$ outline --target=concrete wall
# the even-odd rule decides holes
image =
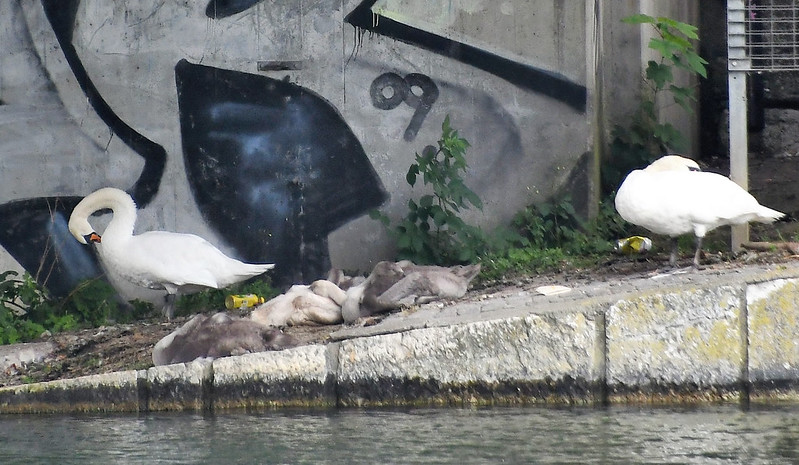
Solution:
[[[699,111],[688,114],[682,107],[674,103],[672,95],[662,95],[659,102],[661,110],[660,117],[665,121],[671,122],[686,138],[687,142],[685,152],[694,159],[699,157]],[[674,18],[687,23],[699,26],[700,2],[695,0],[686,0],[667,2],[648,0],[642,2],[642,12],[656,17],[663,16]],[[683,70],[675,70],[675,84],[681,86],[695,89],[698,98],[699,88],[698,77]],[[649,60],[659,60],[660,56],[646,46],[654,34],[652,28],[646,28],[643,34],[642,63],[644,67]]]
[[[131,191],[140,208],[137,231],[160,229],[201,234],[230,254],[245,260],[277,262],[276,277],[281,282],[307,282],[325,273],[330,266],[368,271],[374,262],[391,256],[391,242],[380,225],[365,214],[378,207],[395,219],[404,216],[408,199],[422,194],[406,185],[405,175],[415,153],[438,140],[445,115],[470,143],[467,183],[484,200],[484,212],[468,212],[467,220],[488,228],[507,221],[520,209],[565,188],[587,212],[595,202],[596,148],[593,141],[607,127],[594,114],[598,27],[609,30],[602,45],[612,51],[601,63],[621,61],[599,90],[610,94],[603,104],[610,115],[623,114],[634,99],[640,67],[628,71],[630,56],[641,56],[641,42],[615,36],[621,16],[642,10],[641,2],[492,1],[355,0],[166,2],[151,0],[124,3],[81,0],[16,0],[0,3],[0,146],[0,246],[0,269],[25,267],[58,294],[66,292],[79,280],[102,273],[95,257],[66,234],[64,222],[76,201],[99,187],[112,186]],[[605,9],[615,13],[597,23],[595,15]]]
[[[639,106],[639,99],[643,90],[643,76],[649,60],[660,60],[659,56],[648,47],[649,40],[656,34],[650,25],[633,26],[621,23],[621,19],[634,14],[641,13],[656,17],[664,16],[680,21],[699,26],[700,1],[694,0],[660,1],[650,0],[601,1],[602,49],[598,74],[602,114],[597,121],[604,127],[602,136],[606,138],[616,123],[627,127]],[[667,95],[662,95],[658,102],[661,121],[672,123],[685,137],[687,142],[685,154],[695,158],[699,156],[699,140],[698,111],[689,115]],[[687,87],[695,87],[699,93],[697,78],[681,70],[675,70],[676,84]],[[712,5],[703,4],[701,8],[709,10]]]

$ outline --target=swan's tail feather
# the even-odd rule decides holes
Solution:
[[[785,216],[785,213],[780,212],[769,208],[764,206],[761,206],[757,213],[756,221],[764,223],[770,223],[775,221]]]
[[[276,264],[256,264],[244,263],[245,267],[243,270],[245,274],[252,276],[256,276],[274,268]]]
[[[276,265],[272,264],[254,264],[241,262],[237,260],[234,260],[223,274],[223,276],[218,276],[217,279],[216,285],[210,287],[223,288],[231,285],[260,275],[271,269]]]

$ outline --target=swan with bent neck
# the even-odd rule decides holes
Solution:
[[[696,239],[696,250],[693,261],[694,268],[700,268],[700,257],[703,237],[710,231],[721,226],[745,224],[752,221],[770,223],[784,216],[783,213],[761,205],[751,194],[727,177],[716,173],[701,171],[699,165],[693,160],[675,155],[667,155],[656,160],[644,169],[635,170],[628,174],[618,190],[615,199],[615,207],[620,216],[628,222],[645,228],[655,233],[672,237],[672,250],[669,263],[672,267],[676,266],[678,251],[677,237],[684,234],[693,233]]]
[[[106,269],[137,285],[151,289],[166,290],[164,313],[168,318],[174,317],[174,302],[177,294],[196,292],[205,288],[219,289],[261,274],[273,268],[275,264],[248,264],[227,256],[208,241],[196,235],[163,231],[152,231],[133,235],[137,214],[137,207],[129,194],[117,188],[102,188],[85,197],[74,209],[69,219],[68,228],[72,235],[83,244],[96,243],[101,261]],[[109,208],[114,214],[101,237],[87,220],[93,212]]]

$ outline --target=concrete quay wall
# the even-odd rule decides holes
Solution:
[[[579,284],[567,295],[545,297],[526,290],[447,305],[430,305],[389,317],[376,326],[344,329],[332,335],[332,343],[261,353],[11,387],[0,388],[0,413],[190,410],[195,411],[233,408],[501,404],[744,402],[799,401],[799,265],[791,263],[714,272],[704,271],[616,282]]]

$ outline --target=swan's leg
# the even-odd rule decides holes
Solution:
[[[670,256],[669,263],[671,267],[676,267],[679,252],[678,237],[672,237],[671,240],[672,244],[672,248]]]
[[[699,259],[700,257],[701,251],[701,247],[703,239],[702,237],[697,237],[696,240],[696,250],[693,262],[693,267],[699,269],[700,267]]]
[[[170,320],[174,317],[175,307],[176,294],[170,293],[169,292],[165,295],[164,302],[163,313],[166,318]]]

